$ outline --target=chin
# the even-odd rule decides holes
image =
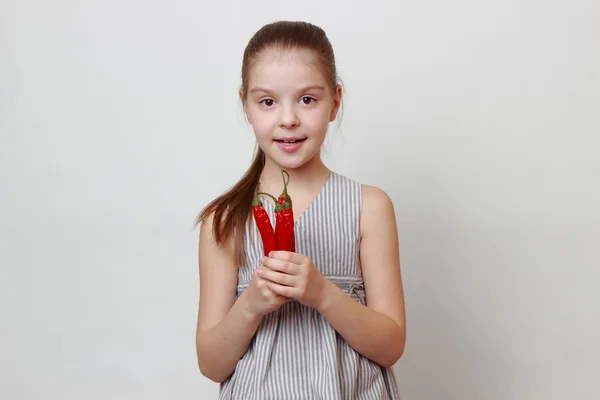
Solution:
[[[308,165],[313,162],[318,153],[312,157],[303,155],[303,156],[297,155],[299,156],[277,157],[274,159],[275,163],[284,169],[289,170],[294,170],[299,169]]]
[[[274,159],[275,163],[282,168],[288,170],[293,170],[301,167],[307,163],[307,161],[303,159],[299,159],[293,160],[282,158],[280,157],[279,159],[277,158]]]

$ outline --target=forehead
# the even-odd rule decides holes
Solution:
[[[326,86],[326,81],[315,55],[310,50],[286,50],[284,51],[272,49],[264,52],[255,60],[249,72],[249,88],[257,86],[263,86],[282,89],[317,84],[322,86]]]

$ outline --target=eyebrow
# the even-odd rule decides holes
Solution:
[[[323,86],[319,85],[311,85],[301,89],[299,92],[305,92],[311,90],[317,90],[324,91],[325,89]],[[250,90],[250,93],[261,92],[268,93],[272,92],[269,89],[261,87],[255,87]]]

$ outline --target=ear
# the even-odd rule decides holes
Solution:
[[[342,86],[338,84],[336,87],[335,92],[333,98],[333,106],[330,115],[330,122],[333,122],[336,118],[338,112],[341,105],[342,95]]]

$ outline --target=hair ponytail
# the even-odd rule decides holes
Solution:
[[[256,188],[259,183],[261,174],[263,170],[265,162],[265,155],[261,148],[257,146],[253,162],[241,179],[230,189],[214,200],[203,209],[199,214],[197,218],[197,224],[202,223],[209,215],[214,214],[212,228],[217,245],[222,245],[235,231],[235,253],[236,259],[239,265],[244,264],[245,258],[243,243],[247,223],[252,215],[251,211],[254,194]]]

